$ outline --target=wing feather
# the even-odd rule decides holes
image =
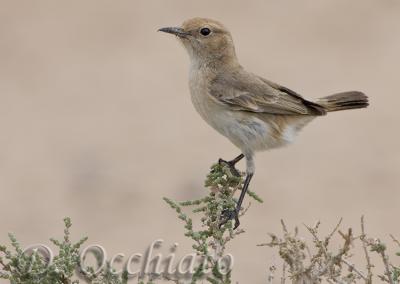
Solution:
[[[227,105],[232,109],[259,113],[303,115],[324,115],[325,111],[323,107],[315,103],[306,100],[294,91],[247,72],[241,70],[236,72],[230,73],[225,72],[218,75],[213,79],[210,85],[209,92],[214,99],[220,103]]]

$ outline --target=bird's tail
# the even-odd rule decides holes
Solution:
[[[345,92],[339,93],[318,99],[316,103],[320,105],[328,112],[350,109],[366,108],[369,105],[367,96],[361,92],[355,91]]]

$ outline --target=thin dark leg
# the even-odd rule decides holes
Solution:
[[[234,165],[242,159],[244,158],[244,154],[240,154],[240,155],[233,159],[234,160],[232,160],[228,162]]]
[[[241,154],[235,158],[234,159],[230,161],[226,161],[222,159],[218,159],[220,160],[218,161],[220,164],[224,163],[228,165],[230,169],[232,174],[239,177],[241,175],[235,167],[236,163],[237,163],[242,159],[244,158],[244,154]]]
[[[251,180],[253,176],[253,173],[248,173],[250,174],[247,174],[243,187],[236,207],[236,213],[235,224],[234,229],[236,229],[240,224],[238,217],[244,198],[246,194]]]
[[[223,215],[224,218],[220,224],[220,227],[226,223],[228,221],[232,219],[235,219],[235,224],[233,229],[237,229],[240,224],[239,218],[238,217],[241,207],[242,204],[247,191],[251,180],[253,176],[253,173],[249,173],[246,177],[240,196],[236,206],[236,209],[232,212],[224,212]]]

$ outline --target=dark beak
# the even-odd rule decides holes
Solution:
[[[179,37],[185,37],[189,35],[189,33],[184,31],[182,28],[176,27],[166,27],[158,30],[159,31],[167,33],[173,34]]]

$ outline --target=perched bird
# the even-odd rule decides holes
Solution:
[[[221,225],[231,219],[235,219],[235,229],[239,226],[238,214],[251,179],[255,171],[254,156],[256,152],[284,146],[292,142],[297,134],[302,128],[316,117],[325,115],[329,112],[350,109],[364,108],[368,106],[368,97],[362,93],[357,91],[344,92],[332,95],[314,101],[310,101],[304,98],[296,92],[247,71],[239,64],[230,32],[219,22],[211,19],[201,18],[194,18],[186,21],[179,27],[168,27],[159,29],[159,31],[176,35],[187,51],[190,59],[189,84],[192,102],[196,110],[205,121],[216,130],[227,138],[241,150],[241,155],[230,161],[219,160],[228,164],[234,173],[237,173],[234,165],[244,157],[246,161],[246,177],[235,212],[225,212]]]

